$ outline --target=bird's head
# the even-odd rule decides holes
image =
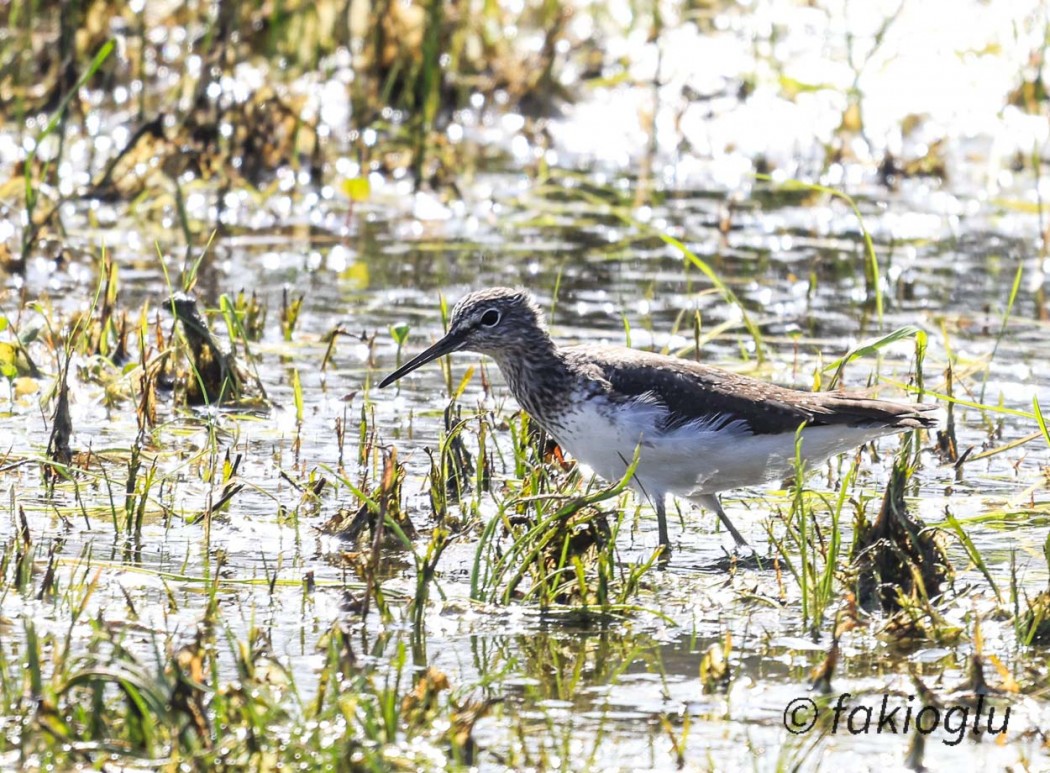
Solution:
[[[452,310],[447,334],[432,346],[381,381],[379,387],[385,387],[423,365],[444,355],[463,350],[486,354],[499,361],[516,352],[526,355],[531,347],[542,345],[549,340],[544,327],[542,313],[531,294],[525,290],[499,287],[475,291],[462,298]]]

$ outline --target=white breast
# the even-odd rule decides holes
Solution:
[[[725,422],[724,418],[716,416],[665,432],[660,429],[666,408],[658,404],[643,402],[615,405],[596,399],[581,402],[552,434],[563,448],[606,480],[615,481],[622,478],[640,443],[641,453],[633,485],[654,498],[669,493],[692,497],[787,477],[795,470],[795,432],[754,436],[743,421]],[[809,466],[894,430],[837,426],[811,427],[803,431],[802,456]]]

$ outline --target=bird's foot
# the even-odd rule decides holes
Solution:
[[[723,548],[723,556],[701,564],[695,567],[702,572],[725,573],[743,569],[752,570],[763,570],[771,568],[773,564],[770,557],[761,556],[750,545],[735,545],[732,551]]]
[[[745,569],[762,570],[772,567],[772,560],[768,557],[761,556],[755,549],[748,544],[735,544],[732,552],[723,548],[723,557],[714,562],[724,571],[731,571],[735,569]]]
[[[670,563],[673,552],[670,543],[661,543],[659,547],[659,554],[654,564],[661,570],[667,569]]]

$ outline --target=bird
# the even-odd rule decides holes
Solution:
[[[493,358],[518,404],[565,450],[605,480],[620,481],[639,452],[630,486],[650,500],[657,514],[660,546],[670,552],[665,499],[670,494],[685,498],[716,514],[740,549],[748,543],[726,515],[718,495],[722,492],[785,478],[796,472],[796,433],[801,431],[800,457],[808,467],[884,435],[937,426],[937,404],[895,402],[843,391],[811,392],[789,388],[699,362],[615,345],[589,343],[562,345],[551,338],[540,307],[529,290],[496,286],[467,293],[453,308],[445,336],[386,377],[378,385],[382,389],[441,356],[466,350]]]

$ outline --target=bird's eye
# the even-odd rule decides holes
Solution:
[[[490,309],[485,312],[481,318],[481,324],[487,327],[493,327],[498,324],[501,318],[500,312],[495,309]]]

